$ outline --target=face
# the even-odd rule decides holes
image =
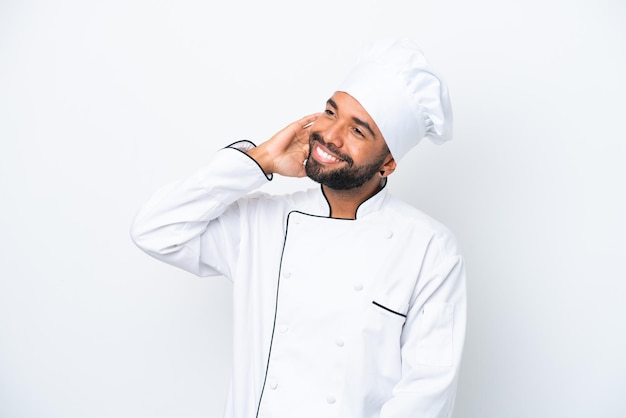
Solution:
[[[378,176],[381,170],[385,171],[384,177],[390,173],[394,167],[387,165],[392,159],[382,135],[374,122],[362,106],[348,94],[341,92],[337,92],[328,101],[324,112],[311,127],[310,147],[308,159],[305,167],[307,175],[315,181],[335,190],[349,190],[359,187]]]

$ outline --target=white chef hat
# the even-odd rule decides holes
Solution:
[[[357,100],[373,119],[383,135],[394,158],[398,161],[423,138],[427,137],[435,143],[440,144],[452,138],[452,111],[446,84],[436,72],[430,67],[421,51],[414,43],[407,39],[388,38],[372,44],[361,53],[356,64],[336,90],[347,93]]]

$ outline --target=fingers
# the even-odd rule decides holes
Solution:
[[[306,116],[291,124],[295,137],[298,142],[305,142],[308,144],[309,129],[313,124],[319,117],[322,113],[315,113]]]
[[[318,112],[313,114],[306,116],[295,122],[297,125],[303,129],[305,129],[309,127],[318,119],[321,114],[321,113]]]

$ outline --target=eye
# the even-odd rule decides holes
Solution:
[[[325,111],[326,115],[330,116],[334,116],[335,114],[333,110],[328,108]]]
[[[364,137],[364,133],[362,132],[360,128],[356,127],[354,128],[353,129],[353,130],[358,136],[363,137]]]

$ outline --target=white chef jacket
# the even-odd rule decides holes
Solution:
[[[233,282],[234,328],[233,375],[225,412],[226,418],[308,418],[436,418],[450,417],[453,406],[465,331],[465,271],[454,237],[444,226],[414,208],[392,197],[385,188],[359,206],[355,220],[329,218],[330,209],[321,187],[277,197],[253,191],[268,181],[258,164],[243,152],[250,145],[242,141],[217,152],[210,162],[188,179],[161,189],[140,210],[130,231],[135,244],[152,256],[200,276],[225,276]]]

